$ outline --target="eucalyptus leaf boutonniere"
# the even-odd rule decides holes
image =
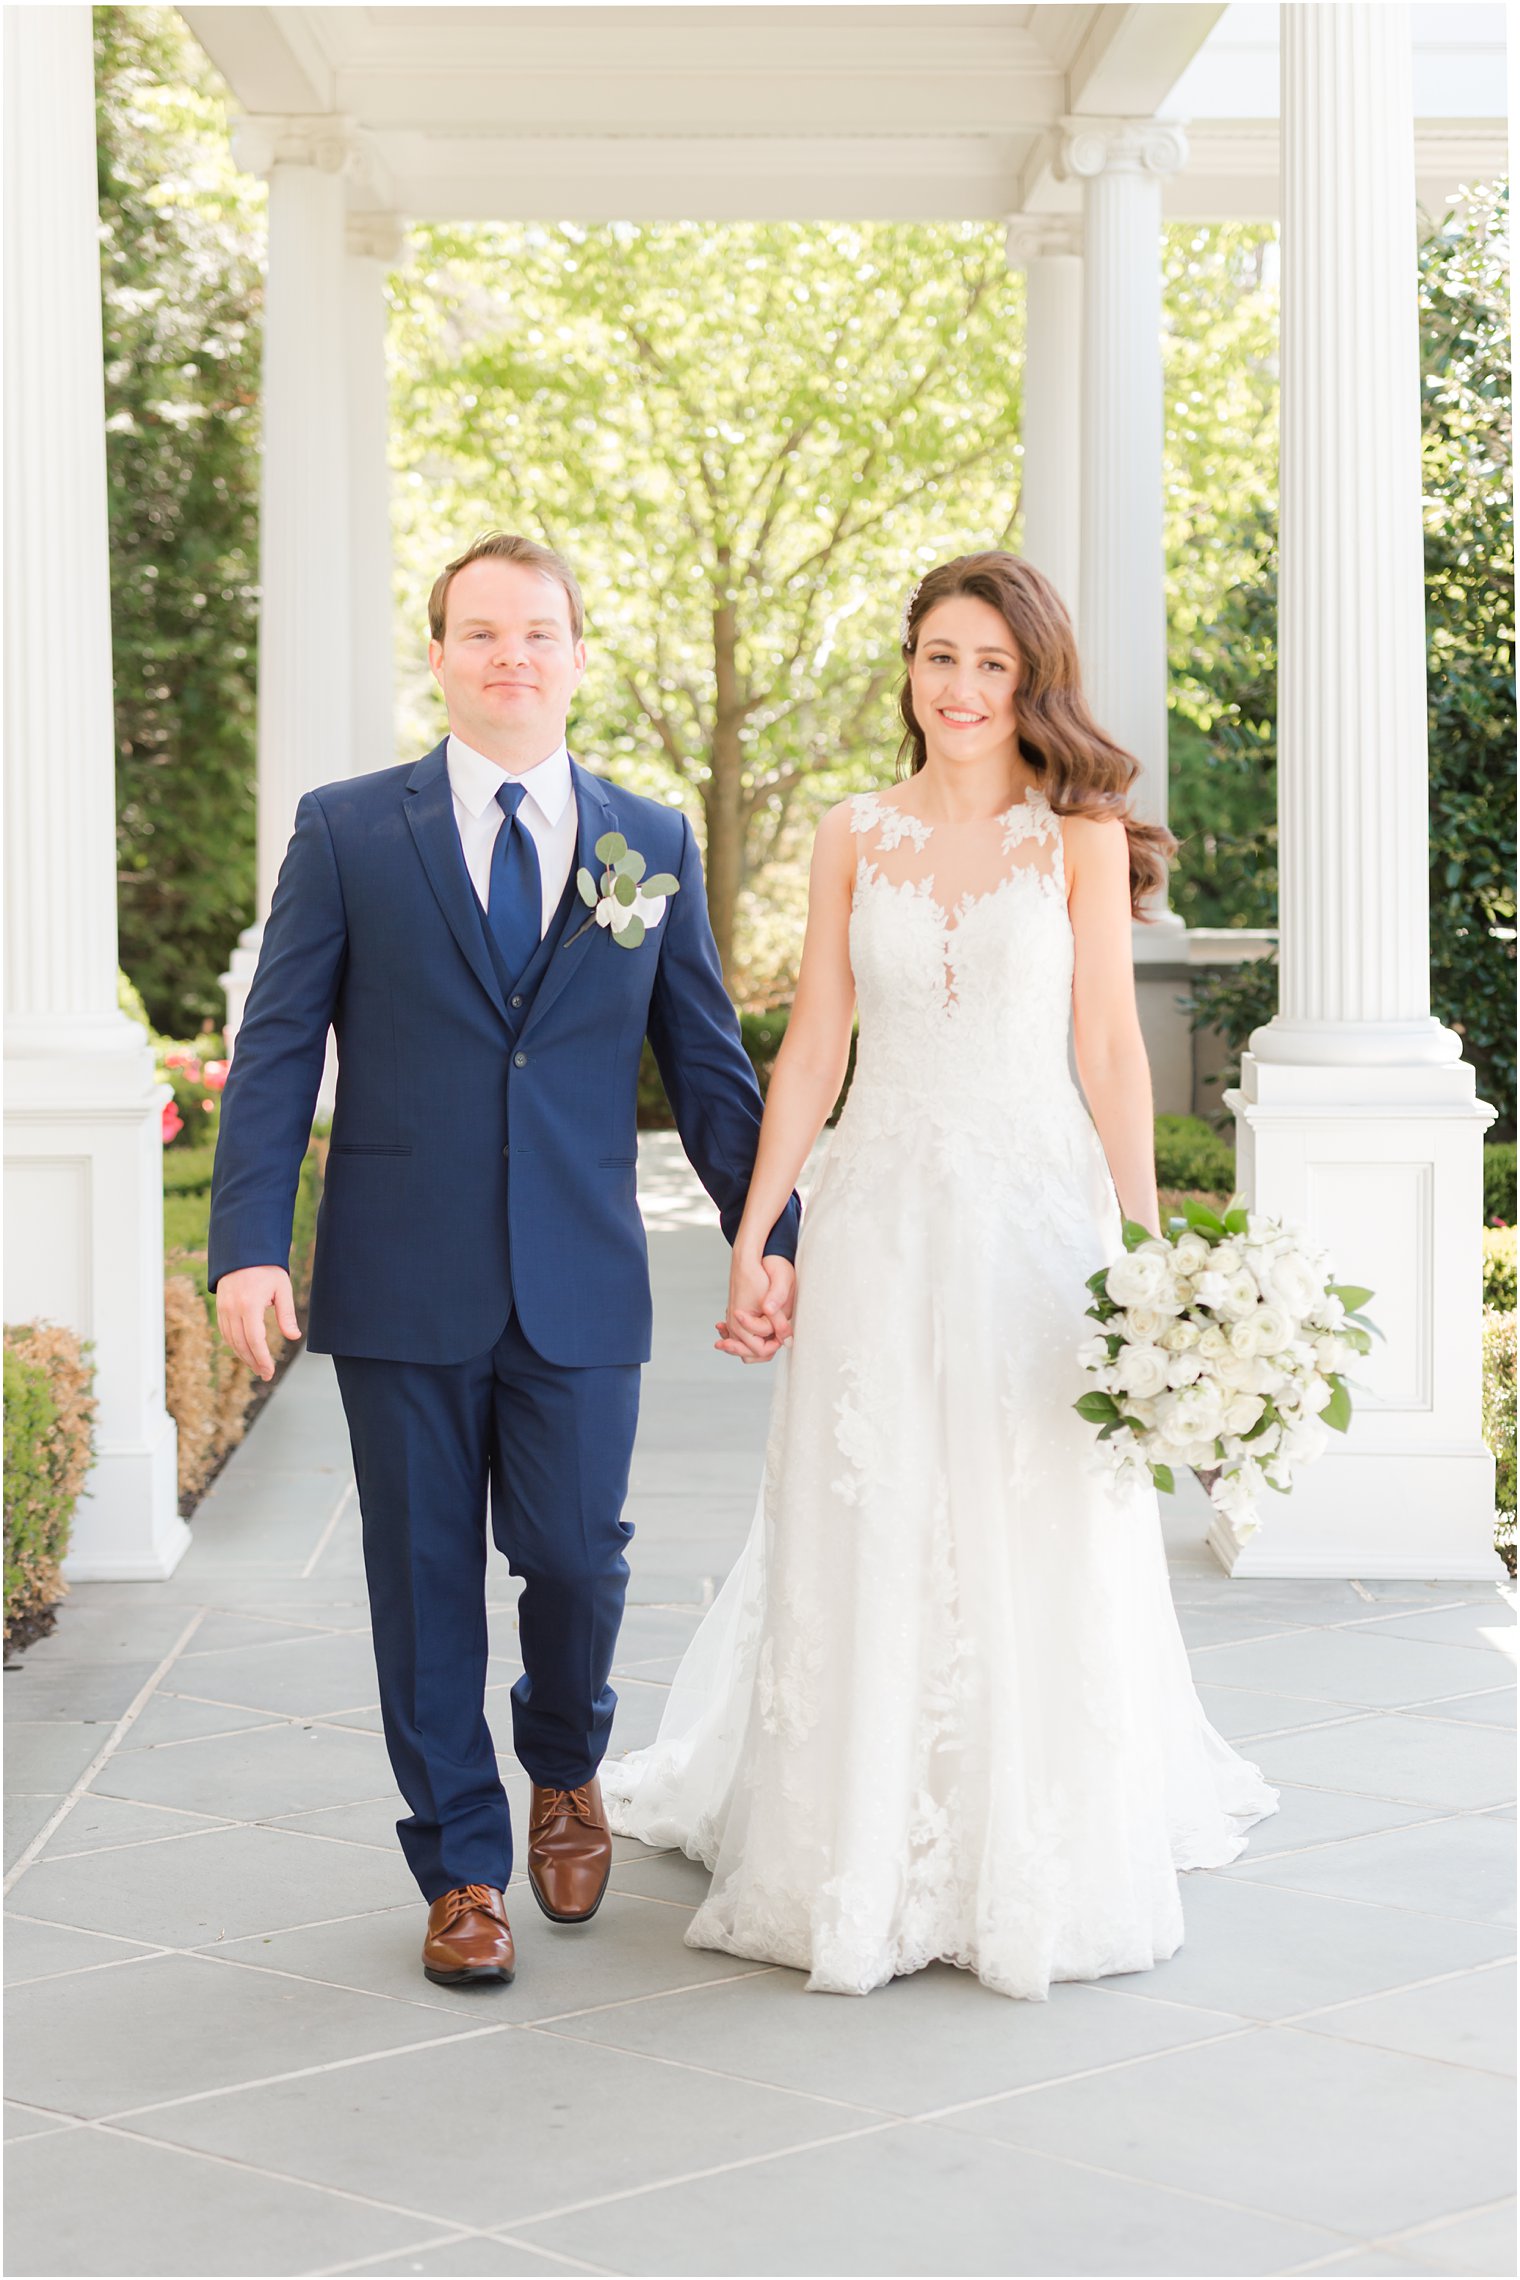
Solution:
[[[679,891],[680,882],[672,873],[647,874],[646,857],[630,847],[622,834],[610,831],[595,842],[594,853],[605,866],[599,881],[584,865],[576,871],[577,891],[591,914],[567,942],[566,948],[594,925],[610,930],[613,941],[627,950],[636,949],[663,916],[668,898]]]

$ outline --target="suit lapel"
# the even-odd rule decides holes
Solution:
[[[604,952],[610,946],[601,940],[605,930],[593,925],[581,932],[590,912],[572,885],[573,898],[557,942],[533,1000],[524,1029],[525,1036],[558,997],[592,949],[594,941]],[[572,759],[571,767],[578,814],[576,868],[584,867],[598,879],[603,867],[594,850],[597,839],[616,827],[616,814],[603,784]]]
[[[419,761],[407,780],[405,813],[435,897],[462,953],[505,1022],[508,1011],[485,942],[478,903],[465,863],[455,818],[446,760],[447,740]]]

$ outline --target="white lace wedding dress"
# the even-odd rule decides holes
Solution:
[[[793,1347],[779,1359],[762,1489],[749,1541],[682,1660],[656,1742],[601,1767],[613,1830],[685,1851],[714,1871],[686,1942],[807,1970],[809,1989],[861,1993],[943,1958],[1012,1997],[1044,1999],[1050,1982],[1145,1970],[1184,1938],[1177,1871],[1232,1861],[1278,1794],[1209,1724],[1197,1699],[1170,1595],[1156,1496],[1092,1469],[1093,1433],[1071,1407],[1087,1384],[1074,1350],[1091,1329],[1085,1279],[1120,1250],[1120,1212],[1097,1134],[1067,1068],[1073,956],[1058,818],[1036,789],[990,833],[940,832],[954,874],[936,880],[929,828],[873,794],[852,802],[859,857],[849,931],[860,1024],[857,1072],[803,1220]]]

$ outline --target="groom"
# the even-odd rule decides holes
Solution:
[[[294,1198],[332,1024],[341,1060],[310,1299],[309,1347],[332,1354],[352,1440],[386,1745],[408,1812],[397,1833],[429,1909],[423,1968],[440,1985],[513,1978],[514,1953],[503,1897],[512,1871],[511,1823],[485,1715],[487,1525],[523,1585],[517,1612],[523,1674],[511,1689],[514,1748],[532,1783],[527,1872],[539,1906],[560,1924],[592,1917],[610,1876],[611,1842],[597,1777],[617,1698],[608,1682],[628,1577],[624,1504],[652,1318],[646,1245],[636,1198],[636,1092],[643,1039],[651,1040],[683,1143],[733,1240],[753,1166],[762,1102],[720,974],[692,829],[682,814],[592,776],[566,752],[565,715],[586,668],[581,593],[565,561],[526,538],[494,533],[447,566],[430,596],[430,664],[446,701],[450,735],[417,763],[326,784],[301,798],[223,1097],[211,1206],[209,1272],[223,1335],[260,1376],[271,1376],[265,1309],[298,1334],[287,1270]],[[765,1308],[730,1325],[754,1358],[767,1360],[789,1334],[799,1203],[794,1195],[770,1236]],[[579,870],[600,887],[613,833],[674,889],[638,899],[645,930],[598,923],[577,888]]]

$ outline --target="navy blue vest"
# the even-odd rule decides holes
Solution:
[[[478,898],[472,895],[482,936],[505,1001],[508,1020],[514,1040],[525,1021],[539,985],[555,951],[564,936],[573,909],[582,907],[575,883],[573,862],[563,895],[528,966],[518,978],[507,975],[496,940]]]

